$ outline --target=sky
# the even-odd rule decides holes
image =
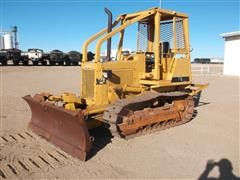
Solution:
[[[108,8],[112,11],[114,19],[120,14],[131,13],[155,7],[160,6],[159,0],[68,0],[9,0],[0,0],[0,29],[8,29],[15,24],[18,28],[18,33],[21,51],[30,48],[40,48],[47,52],[56,49],[66,52],[73,50],[81,51],[84,41],[103,28],[107,26],[107,16],[104,11],[104,7]],[[189,15],[190,42],[192,50],[192,58],[211,57],[224,57],[224,39],[218,34],[240,30],[240,0],[162,0],[161,4],[162,8],[176,11],[183,12]],[[128,36],[128,43],[125,48],[133,49],[136,43],[136,36]],[[94,51],[94,46],[90,46],[90,50]],[[129,32],[134,31],[130,29]]]

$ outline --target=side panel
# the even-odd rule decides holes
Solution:
[[[120,98],[122,96],[114,89],[117,88],[123,88],[127,86],[135,87],[140,85],[139,81],[141,77],[141,73],[144,72],[145,68],[145,59],[142,59],[146,56],[143,54],[134,54],[136,55],[132,55],[125,59],[120,61],[115,61],[107,62],[99,64],[100,68],[99,67],[99,72],[96,74],[97,78],[102,78],[101,71],[107,70],[111,70],[112,74],[111,76],[107,78],[106,83],[107,84],[101,85],[96,85],[97,90],[95,94],[95,103],[100,105],[101,104],[107,104],[112,102]]]
[[[112,73],[112,77],[107,80],[107,84],[110,86],[114,86],[119,85],[121,86],[126,85],[132,85],[134,80],[133,77],[133,69],[116,69],[118,70],[113,70]]]
[[[174,70],[173,77],[181,77],[185,76],[185,77],[190,75],[189,72],[189,63],[187,59],[176,59],[176,65]]]

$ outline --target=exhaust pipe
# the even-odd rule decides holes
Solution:
[[[108,16],[108,32],[109,34],[112,30],[112,15],[111,11],[107,8],[104,8],[104,10]],[[111,59],[111,39],[110,37],[107,41],[107,61],[110,61]]]

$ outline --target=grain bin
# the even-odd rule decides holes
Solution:
[[[7,49],[12,49],[13,47],[13,39],[11,34],[10,33],[6,33],[8,34],[3,35],[4,41],[4,48]]]
[[[0,36],[0,50],[3,49],[4,49],[4,40],[3,36]]]

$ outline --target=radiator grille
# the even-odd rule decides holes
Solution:
[[[93,98],[94,96],[94,70],[88,69],[82,69],[82,94],[84,98]]]

